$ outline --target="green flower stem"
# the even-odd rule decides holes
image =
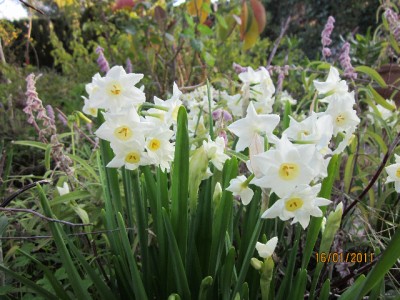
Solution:
[[[156,118],[160,118],[163,116],[160,114],[155,113],[141,112],[141,115],[144,116],[148,116]]]
[[[148,235],[147,230],[148,224],[146,214],[146,207],[147,205],[145,200],[141,194],[141,188],[139,178],[139,173],[137,169],[132,171],[128,171],[128,177],[131,183],[128,186],[127,192],[133,194],[133,199],[135,208],[136,216],[137,229],[139,240],[142,265],[142,269],[145,287],[149,288],[150,276],[150,271],[148,249]],[[127,213],[132,215],[132,210]]]
[[[272,258],[273,257],[269,257],[264,260],[264,262],[260,271],[261,276],[260,279],[260,284],[262,300],[268,300],[269,298],[270,290],[270,286],[272,279],[274,267],[274,262]]]
[[[138,110],[139,112],[144,108],[153,108],[158,109],[164,111],[166,111],[166,113],[169,109],[166,107],[160,105],[156,105],[152,103],[148,102],[144,102],[140,107]]]
[[[255,176],[256,175],[252,174],[245,180],[247,181],[243,182],[243,185],[248,186],[251,181]]]
[[[71,141],[72,153],[75,157],[76,156],[75,139],[74,124],[71,124],[70,128],[71,130]],[[76,164],[75,160],[73,160],[73,165],[75,171],[76,169]]]
[[[207,93],[208,99],[209,117],[209,133],[211,140],[214,140],[213,121],[212,117],[211,104],[212,100],[211,91],[211,86],[209,81],[207,78]]]
[[[249,160],[249,157],[243,154],[232,150],[226,149],[225,152],[230,155],[230,156],[235,157],[241,161],[245,163]]]
[[[330,213],[327,219],[325,231],[323,232],[320,246],[319,253],[327,253],[330,249],[336,233],[340,226],[343,209],[336,209],[335,211]],[[316,289],[319,277],[324,263],[318,261],[316,268],[315,268],[311,286],[309,299],[314,299]]]

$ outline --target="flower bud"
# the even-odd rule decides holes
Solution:
[[[263,262],[259,260],[256,258],[252,258],[251,261],[251,265],[257,270],[261,270],[263,265]]]
[[[214,121],[219,120],[221,118],[222,110],[220,109],[218,109],[212,112],[212,117]]]

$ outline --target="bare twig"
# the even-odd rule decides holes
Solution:
[[[290,15],[286,20],[283,26],[282,26],[280,34],[276,40],[274,44],[273,50],[272,50],[268,59],[267,65],[267,69],[271,64],[272,60],[275,55],[281,41],[289,26],[291,19]]]
[[[0,40],[0,59],[1,63],[5,65],[7,64],[5,58],[2,45],[1,41],[1,37]]]
[[[20,2],[27,7],[36,11],[43,15],[46,15],[43,11],[37,8],[25,1],[21,0],[18,1]]]
[[[38,184],[48,184],[51,182],[48,180],[40,180],[27,185],[22,188],[8,197],[0,204],[0,208],[3,208],[7,206],[11,201],[24,192],[29,189],[36,186]]]
[[[88,224],[80,223],[73,223],[66,221],[56,219],[48,217],[45,216],[33,210],[29,209],[12,208],[8,208],[0,207],[0,211],[8,212],[13,213],[23,212],[32,214],[37,216],[42,219],[46,220],[50,222],[54,222],[63,224],[71,226],[87,226],[94,225],[91,223],[86,223]]]
[[[46,239],[54,237],[51,235],[41,235],[39,236],[14,236],[4,237],[0,236],[0,240],[23,240]],[[111,233],[120,231],[120,228],[116,229],[108,230],[102,230],[90,232],[80,232],[68,234],[65,235],[68,237],[78,236],[89,235],[94,235],[98,234]],[[128,227],[124,229],[128,231],[135,230],[135,228]]]
[[[193,90],[204,85],[205,83],[204,81],[199,84],[191,86],[183,86],[179,88],[179,89],[183,91],[188,90]]]
[[[79,133],[80,134],[84,136],[94,147],[95,145],[96,147],[97,143],[87,135],[75,124],[74,125],[74,129],[76,129]],[[67,116],[58,108],[56,108],[57,112],[63,117],[67,120],[68,120]]]
[[[399,133],[393,142],[389,147],[378,169],[367,186],[362,192],[344,211],[342,216],[342,220],[357,203],[361,201],[364,196],[365,196],[375,183],[379,177],[379,176],[383,170],[389,158],[399,142],[400,142],[400,133]]]
[[[30,64],[29,53],[29,49],[31,36],[32,24],[32,15],[33,14],[29,13],[29,17],[28,30],[26,37],[26,42],[25,57],[25,61],[26,65],[28,65]]]

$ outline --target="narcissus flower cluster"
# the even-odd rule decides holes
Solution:
[[[190,146],[192,150],[200,149],[204,155],[206,171],[204,178],[211,176],[210,166],[214,165],[214,170],[222,171],[224,163],[229,157],[225,151],[231,144],[228,138],[228,131],[236,137],[235,150],[239,152],[248,150],[249,160],[246,164],[251,173],[249,177],[242,174],[232,180],[227,188],[246,205],[250,203],[254,193],[250,185],[256,185],[278,195],[279,200],[264,212],[262,217],[267,218],[279,217],[283,220],[292,219],[292,223],[298,222],[306,229],[311,216],[323,216],[319,206],[328,205],[331,201],[317,197],[321,186],[319,181],[327,176],[327,168],[331,155],[342,151],[347,145],[360,121],[353,107],[355,103],[354,92],[350,92],[346,82],[340,78],[338,70],[332,67],[325,82],[314,80],[315,88],[324,111],[311,114],[299,121],[291,116],[289,126],[278,138],[277,130],[280,120],[280,116],[271,112],[275,99],[275,88],[268,71],[264,67],[254,71],[250,66],[238,75],[241,85],[239,94],[230,95],[225,91],[220,91],[210,86],[202,86],[189,93],[183,94],[175,83],[170,98],[165,100],[154,97],[154,104],[145,103],[144,89],[137,86],[144,74],[127,73],[120,65],[110,69],[103,78],[99,73],[94,76],[92,82],[85,86],[89,97],[84,97],[85,104],[82,111],[95,117],[100,109],[104,121],[95,133],[100,138],[109,142],[115,155],[107,167],[135,169],[139,166],[153,164],[168,172],[174,156],[174,142],[178,111],[183,104],[187,107],[189,134],[193,141]],[[209,126],[212,122],[215,138],[210,137]]]
[[[279,139],[274,132],[280,120],[279,115],[269,114],[267,109],[266,114],[258,112],[254,105],[258,99],[250,100],[245,117],[229,125],[228,129],[237,136],[236,151],[242,151],[248,148],[250,160],[247,164],[249,170],[254,173],[250,183],[275,193],[280,199],[276,202],[262,214],[262,218],[273,218],[278,217],[283,220],[292,219],[292,224],[299,222],[303,228],[307,228],[311,216],[321,217],[323,212],[318,207],[328,205],[331,201],[317,197],[321,187],[320,180],[327,176],[327,168],[331,155],[343,151],[348,144],[356,128],[360,121],[353,107],[355,103],[354,92],[350,92],[346,82],[340,79],[338,70],[332,67],[325,82],[314,80],[314,85],[322,104],[326,103],[325,111],[317,113],[313,112],[300,122],[291,117],[289,126]],[[231,181],[229,188],[235,195],[239,195],[245,205],[249,203],[249,181],[241,176]],[[248,82],[260,81],[260,75],[251,70],[242,76]],[[264,91],[264,95],[272,96],[274,88],[259,87],[257,91]],[[272,146],[264,152],[264,141],[268,141]],[[241,91],[250,94],[246,89],[252,85],[245,84]],[[264,85],[271,84],[268,80],[264,79]],[[336,140],[336,149],[331,147]]]
[[[158,98],[154,101],[160,105],[160,109],[149,110],[149,116],[143,117],[138,115],[138,109],[145,101],[145,94],[142,89],[134,86],[143,78],[143,74],[126,73],[122,66],[115,66],[109,70],[103,78],[99,73],[93,77],[92,82],[85,86],[89,97],[85,99],[84,112],[90,115],[97,115],[97,110],[101,109],[104,118],[104,122],[95,133],[98,137],[109,142],[115,155],[107,166],[116,168],[124,166],[128,169],[135,169],[142,165],[155,164],[168,171],[174,155],[174,145],[171,140],[175,132],[169,129],[172,124],[176,123],[177,110],[181,104],[179,99],[180,91],[174,85],[174,94],[170,100],[162,101]]]

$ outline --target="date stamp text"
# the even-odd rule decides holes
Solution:
[[[348,253],[340,252],[316,252],[316,259],[317,263],[321,262],[324,263],[344,263],[342,262],[351,263],[369,263],[373,261],[374,259],[374,253],[352,252],[346,252]]]

